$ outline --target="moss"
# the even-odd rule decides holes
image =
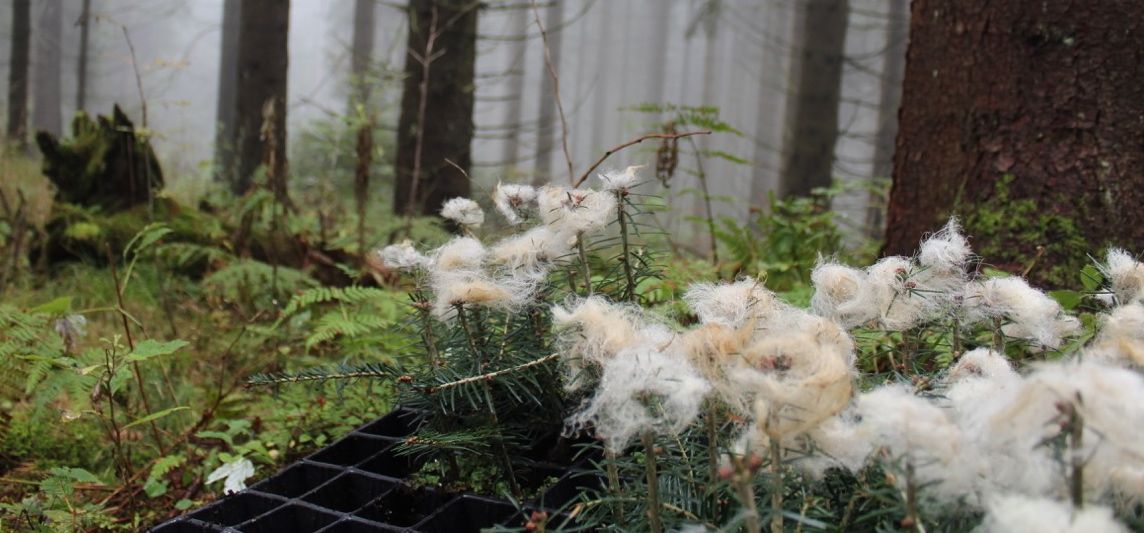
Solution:
[[[1013,199],[1009,187],[1016,178],[1012,175],[1005,175],[995,185],[994,193],[989,200],[970,205],[963,204],[957,207],[966,231],[971,238],[975,250],[986,262],[1006,270],[1019,273],[1034,264],[1029,276],[1035,283],[1056,287],[1072,287],[1078,284],[1077,272],[1087,263],[1085,252],[1091,248],[1075,219],[1055,211],[1033,199]],[[1052,205],[1085,205],[1081,202],[1057,196],[1047,200]],[[1038,247],[1045,248],[1038,259]]]

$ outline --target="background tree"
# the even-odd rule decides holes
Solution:
[[[541,76],[540,101],[538,117],[538,139],[535,156],[536,166],[532,184],[537,185],[559,180],[553,178],[551,170],[551,155],[557,144],[556,136],[559,129],[553,80],[547,70],[547,60],[542,52],[539,55]],[[552,2],[545,10],[544,26],[548,34],[550,59],[555,70],[559,70],[561,51],[562,33],[559,29],[563,19],[562,2]]]
[[[788,129],[793,132],[784,163],[779,189],[780,196],[807,196],[814,188],[830,186],[832,182],[835,144],[838,137],[838,112],[849,8],[847,0],[807,0],[802,8],[800,60],[797,64],[796,96],[789,101],[792,108],[788,115],[790,121]]]
[[[369,76],[374,45],[375,23],[375,11],[376,5],[374,0],[355,0],[354,8],[353,31],[351,49],[351,94],[349,104],[349,110],[352,115],[357,104],[366,105],[369,100],[371,85],[373,81]]]
[[[250,188],[256,170],[260,164],[269,163],[266,169],[269,185],[281,201],[285,200],[286,142],[287,138],[286,117],[288,54],[289,0],[243,0],[240,15],[238,53],[238,87],[236,99],[236,141],[232,143],[237,149],[237,174],[232,182],[232,190],[237,194],[242,194]]]
[[[1077,285],[1077,270],[1089,254],[1112,242],[1135,250],[1144,249],[1144,188],[1142,183],[1144,124],[1144,64],[1133,51],[1144,49],[1144,26],[1135,0],[1071,3],[1016,0],[1007,2],[914,0],[913,8],[884,253],[897,255],[914,249],[923,233],[954,213],[961,214],[977,253],[1013,270],[1025,270],[1042,254],[1031,274],[1036,280]]]
[[[33,83],[34,95],[32,121],[34,129],[46,131],[57,136],[61,133],[62,124],[61,107],[61,48],[62,26],[62,0],[45,0],[37,3],[38,14],[36,23],[35,54],[35,61],[33,65]]]
[[[219,69],[218,99],[216,108],[217,114],[217,126],[215,146],[215,179],[221,181],[232,181],[235,170],[235,141],[238,81],[238,58],[235,52],[238,45],[242,4],[242,0],[225,0],[223,7]]]
[[[23,146],[26,142],[29,57],[30,53],[30,0],[12,0],[12,38],[8,86],[8,120],[6,133],[10,142]]]
[[[470,146],[474,133],[473,116],[478,0],[411,0],[408,7],[409,27],[403,91],[397,136],[396,179],[394,211],[399,214],[434,214],[448,198],[471,195],[471,184],[467,176],[471,163]]]
[[[77,60],[76,111],[82,111],[86,109],[87,78],[88,73],[91,7],[91,0],[83,0],[80,17],[77,24],[80,28],[79,50]],[[232,2],[237,0],[227,0]]]

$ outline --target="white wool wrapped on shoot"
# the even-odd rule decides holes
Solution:
[[[935,305],[933,301],[929,301],[929,296],[916,290],[918,282],[910,278],[915,268],[909,259],[901,256],[884,257],[873,265],[867,268],[867,278],[872,294],[871,300],[876,306],[881,326],[887,330],[896,331],[908,329],[922,322],[926,317],[927,310]]]
[[[1008,319],[1001,330],[1006,336],[1028,340],[1034,347],[1055,349],[1061,345],[1063,338],[1074,334],[1081,328],[1077,318],[1066,315],[1058,302],[1042,292],[1029,286],[1023,278],[1011,276],[967,284],[963,298],[963,306],[967,323],[976,323],[998,318]]]
[[[636,306],[612,303],[599,295],[571,301],[564,306],[557,305],[552,307],[553,327],[558,330],[559,345],[563,347],[563,359],[567,374],[564,387],[574,391],[585,384],[584,371],[600,367],[622,350],[641,344],[666,345],[672,342],[672,333],[663,327],[648,323],[644,318],[642,309]]]
[[[989,498],[986,507],[986,516],[976,532],[986,533],[1128,533],[1128,528],[1118,522],[1113,516],[1112,508],[1088,504],[1079,509],[1075,508],[1068,502],[1046,498],[1033,497],[1017,494],[999,494]]]
[[[1114,308],[1104,320],[1103,326],[1094,344],[1087,349],[1086,355],[1133,365],[1139,368],[1144,368],[1144,304],[1138,303],[1131,303]]]
[[[635,166],[629,166],[621,171],[612,170],[599,173],[598,178],[600,182],[602,190],[610,192],[626,192],[637,185],[639,180],[637,171],[644,166],[639,165]]]
[[[849,329],[879,318],[879,302],[875,300],[875,295],[864,271],[832,262],[820,262],[812,271],[811,280],[815,290],[811,300],[811,308],[817,315],[836,320]]]
[[[470,237],[457,237],[437,249],[432,261],[432,268],[435,273],[468,270],[476,270],[480,268],[487,253],[486,248],[477,239]]]
[[[518,225],[524,222],[534,210],[537,197],[537,192],[534,187],[524,184],[503,184],[499,182],[493,192],[494,205],[510,225]]]
[[[1118,248],[1113,248],[1108,251],[1106,264],[1101,267],[1101,269],[1110,282],[1112,291],[1118,304],[1122,305],[1135,302],[1144,304],[1144,265],[1128,252]]]
[[[449,200],[444,203],[440,212],[442,217],[452,221],[465,228],[473,229],[478,227],[484,222],[484,212],[476,202],[470,199],[458,197]]]
[[[542,188],[538,193],[538,210],[542,221],[558,233],[581,234],[592,234],[605,228],[609,222],[617,218],[617,205],[615,196],[609,193],[585,189],[572,189],[550,185]]]
[[[956,218],[951,218],[943,228],[923,241],[920,246],[918,256],[918,262],[923,267],[944,275],[959,277],[964,276],[965,270],[972,256],[972,251],[966,239],[961,233],[961,228]]]
[[[686,302],[696,313],[703,324],[719,324],[735,329],[741,328],[750,324],[760,322],[771,316],[777,309],[774,294],[763,286],[762,282],[756,279],[744,279],[733,283],[700,283],[692,285],[686,292],[683,297]]]
[[[417,251],[408,239],[399,244],[389,245],[376,252],[384,264],[391,268],[403,270],[427,269],[431,263],[431,259]]]
[[[444,321],[453,319],[456,305],[485,307],[508,312],[517,311],[532,300],[536,289],[536,281],[523,278],[505,278],[493,279],[478,271],[435,272],[430,278],[430,286],[434,294],[433,311],[437,318]]]
[[[546,226],[537,226],[525,232],[503,239],[491,247],[489,255],[490,263],[514,273],[520,273],[526,275],[540,275],[545,274],[551,264],[571,257],[574,237],[567,234],[558,233]]]
[[[680,357],[659,351],[654,345],[640,344],[621,351],[603,365],[602,376],[594,396],[568,422],[575,430],[590,425],[611,451],[620,452],[636,437],[646,432],[658,434],[679,434],[697,418],[710,386],[687,362]]]
[[[1071,405],[1083,422],[1084,431],[1077,454],[1084,462],[1085,496],[1094,500],[1110,494],[1117,494],[1133,498],[1144,498],[1144,452],[1140,444],[1144,439],[1144,377],[1134,371],[1086,359],[1080,362],[1069,361],[1044,365],[1023,380],[1020,386],[990,418],[988,442],[991,449],[1007,449],[1011,457],[1020,454],[1031,461],[1039,458],[1045,473],[1034,477],[1028,468],[1014,469],[1011,477],[995,473],[993,482],[1025,493],[1067,495],[1066,483],[1053,461],[1054,449],[1044,444],[1059,436],[1069,426],[1063,405]],[[1000,460],[995,466],[1005,466]],[[1071,460],[1070,452],[1065,455]]]

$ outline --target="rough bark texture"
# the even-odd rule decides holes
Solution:
[[[289,0],[242,0],[238,53],[238,76],[236,141],[232,144],[238,147],[237,174],[232,182],[232,190],[237,194],[243,194],[250,188],[255,171],[263,160],[272,161],[277,168],[266,171],[278,179],[285,179],[287,125],[286,117],[288,53]],[[264,128],[264,115],[272,118],[272,124]],[[262,139],[264,131],[273,133],[274,139]],[[273,112],[265,113],[267,105],[273,101]],[[263,154],[269,147],[273,154]]]
[[[470,145],[473,135],[474,76],[478,3],[470,0],[411,0],[409,7],[409,33],[404,85],[398,131],[394,212],[398,214],[412,213],[435,214],[446,199],[471,195],[471,184],[467,176],[471,162]],[[429,61],[426,92],[428,105],[421,107],[422,83],[426,72],[418,58],[424,59],[428,39],[432,31],[437,35]],[[414,185],[414,166],[420,166],[418,184]],[[420,159],[417,152],[419,130],[422,137]],[[424,124],[417,123],[424,110]],[[434,8],[436,12],[436,24],[432,24]]]
[[[242,0],[225,0],[222,19],[218,95],[216,114],[215,165],[215,180],[220,181],[232,182],[236,173],[235,160],[235,141],[238,81],[238,57],[236,53],[238,46],[242,4]]]
[[[30,0],[12,0],[12,38],[8,86],[8,120],[6,132],[9,141],[21,146],[26,143],[27,127],[27,116],[28,80],[30,45]]]
[[[1074,285],[1086,252],[1100,254],[1110,242],[1138,251],[1144,250],[1144,186],[1141,170],[1144,166],[1144,20],[1136,0],[1106,0],[1099,2],[1045,2],[1034,0],[948,2],[935,0],[913,1],[910,37],[884,254],[912,253],[924,232],[938,228],[952,212],[962,215],[973,246],[988,262],[1020,271],[1033,262],[1037,245],[1045,248],[1031,275],[1037,281]]]
[[[881,74],[881,85],[878,109],[878,125],[874,156],[873,178],[881,180],[890,178],[892,174],[894,149],[898,130],[898,113],[901,101],[901,94],[905,63],[905,50],[908,40],[908,0],[889,0],[890,4],[887,15],[887,46],[883,53],[884,62]],[[865,223],[867,235],[872,239],[878,239],[883,234],[885,198],[880,189],[870,193]]]
[[[358,104],[366,105],[369,100],[371,85],[373,81],[370,75],[375,29],[375,12],[376,4],[375,0],[355,0],[352,43],[351,48],[351,94],[349,104],[349,111],[353,114]]]
[[[33,72],[33,80],[34,96],[32,122],[34,128],[59,136],[62,130],[61,95],[61,48],[62,26],[62,0],[43,0],[38,6],[37,29],[35,41],[36,55]]]
[[[834,148],[838,134],[838,109],[846,33],[849,9],[848,0],[807,0],[802,14],[798,81],[794,86],[795,96],[791,101],[792,107],[788,114],[789,123],[788,130],[792,132],[780,182],[779,194],[784,197],[809,195],[814,188],[830,186],[833,178]]]
[[[82,7],[81,16],[79,20],[80,32],[79,54],[77,60],[77,79],[76,106],[76,111],[84,111],[86,104],[87,82],[90,30],[91,0],[83,0]]]

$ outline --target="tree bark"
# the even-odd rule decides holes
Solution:
[[[236,179],[235,153],[237,148],[236,143],[236,123],[238,80],[238,60],[239,30],[242,8],[242,0],[225,0],[223,7],[221,37],[219,72],[219,80],[217,95],[214,180],[233,184]]]
[[[793,133],[785,160],[778,193],[784,197],[809,195],[814,188],[830,186],[832,182],[835,144],[838,136],[838,109],[845,41],[849,11],[848,0],[807,0],[803,10],[798,81],[792,101],[793,109],[788,113],[789,129]]]
[[[877,179],[886,179],[892,175],[894,147],[898,129],[898,113],[901,101],[901,94],[905,63],[905,52],[908,36],[908,0],[890,0],[887,16],[887,46],[883,53],[884,57],[880,83],[880,94],[878,112],[878,125],[874,157],[873,177]],[[885,199],[880,191],[871,191],[865,220],[866,232],[871,239],[878,239],[883,233]]]
[[[352,43],[351,48],[351,70],[349,111],[351,115],[355,113],[357,105],[367,105],[370,96],[372,79],[370,75],[375,29],[375,0],[355,0]]]
[[[1140,171],[1144,166],[1144,64],[1138,51],[1144,50],[1144,19],[1135,0],[1069,3],[1014,0],[1005,2],[914,0],[884,253],[912,253],[924,233],[938,228],[952,212],[962,215],[974,249],[992,264],[1022,271],[1042,252],[1031,277],[1036,281],[1075,285],[1086,253],[1099,253],[1110,243],[1144,251],[1144,180]]]
[[[524,59],[526,55],[527,36],[531,18],[531,8],[519,8],[513,14],[510,25],[518,39],[512,43],[509,54],[510,60],[510,68],[507,75],[510,76],[510,101],[517,102],[516,105],[509,104],[506,116],[506,125],[508,129],[505,140],[503,157],[504,165],[509,169],[515,168],[519,163],[520,134],[521,130],[521,103],[524,92],[525,78]]]
[[[45,131],[57,136],[61,135],[62,127],[61,96],[61,48],[62,26],[62,0],[43,0],[37,22],[36,55],[33,71],[33,82],[34,94],[32,122],[35,129]]]
[[[238,148],[237,174],[232,182],[232,189],[235,194],[244,194],[251,186],[255,172],[263,161],[272,163],[266,170],[269,184],[280,197],[285,188],[275,184],[285,180],[287,131],[286,124],[288,53],[289,0],[243,0],[240,19],[238,55],[238,88],[236,98],[236,126],[234,146]],[[270,120],[264,125],[264,116]]]
[[[478,2],[470,0],[409,0],[409,30],[405,77],[397,137],[396,176],[394,211],[398,214],[435,214],[444,201],[453,197],[471,195],[471,184],[468,177],[471,160],[470,146],[474,131],[473,112],[475,87],[474,83]]]
[[[8,88],[8,120],[6,133],[9,141],[21,147],[25,146],[27,141],[28,81],[30,46],[30,0],[12,0],[12,40],[10,54]]]
[[[535,156],[535,172],[533,180],[534,186],[559,181],[553,178],[551,169],[552,153],[557,144],[556,135],[560,127],[557,115],[554,83],[548,71],[547,62],[543,53],[539,53],[541,80],[537,129],[537,142]],[[562,36],[561,26],[563,17],[562,2],[554,2],[545,9],[545,28],[548,33],[549,49],[553,69],[559,73]]]
[[[77,75],[76,112],[85,111],[86,104],[87,80],[89,57],[90,18],[91,10],[91,0],[83,0],[82,7],[81,16],[78,22],[80,27],[80,33],[79,52],[77,60]]]

